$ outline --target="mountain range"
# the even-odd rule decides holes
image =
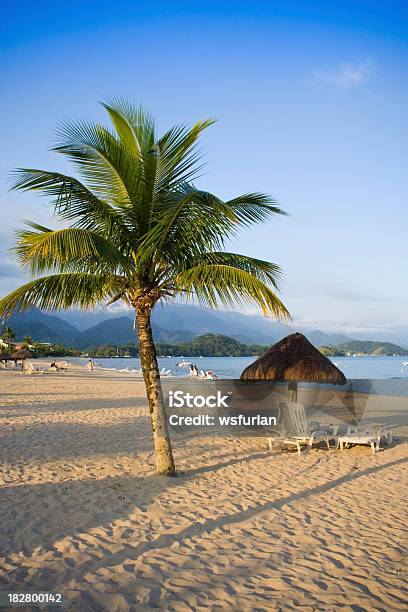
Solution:
[[[15,331],[17,340],[21,340],[24,336],[31,336],[35,341],[57,343],[81,349],[103,346],[107,344],[122,345],[135,342],[134,317],[130,311],[113,312],[107,309],[92,311],[71,310],[58,312],[58,316],[35,309],[12,316],[6,323]],[[255,316],[247,315],[236,312],[214,311],[192,306],[173,304],[156,307],[152,319],[153,334],[157,342],[172,344],[189,341],[201,334],[210,333],[227,335],[243,343],[269,345],[295,330],[288,325]],[[323,344],[337,344],[349,341],[350,337],[340,334],[329,334],[318,330],[304,333],[314,345],[319,346]]]

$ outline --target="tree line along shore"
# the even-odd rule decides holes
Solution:
[[[208,333],[197,336],[193,341],[169,344],[165,343],[157,343],[157,354],[164,357],[186,355],[194,357],[235,357],[258,356],[267,351],[268,345],[252,344],[246,344],[228,336],[219,334]],[[89,346],[85,350],[74,347],[69,347],[59,344],[37,342],[27,335],[20,344],[31,349],[36,357],[61,356],[79,356],[87,354],[97,357],[139,357],[139,346],[135,343],[130,343],[119,345],[107,344],[100,346]],[[393,343],[355,340],[347,342],[337,346],[333,345],[319,347],[320,351],[327,356],[370,355],[406,355],[408,350]]]

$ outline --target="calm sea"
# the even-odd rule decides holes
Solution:
[[[356,357],[338,357],[331,359],[348,379],[385,379],[398,378],[408,380],[408,367],[403,364],[408,361],[408,355],[393,357],[372,356]],[[195,363],[199,370],[211,370],[221,378],[239,378],[244,368],[254,361],[257,357],[205,357],[201,358],[184,356],[180,357],[159,358],[159,367],[171,371],[171,375],[188,376],[188,367],[180,367],[176,365],[183,361]],[[103,368],[126,369],[137,369],[141,367],[139,358],[98,358],[98,362]],[[69,358],[70,361],[85,365],[88,360],[77,358]]]

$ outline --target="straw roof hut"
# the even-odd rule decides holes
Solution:
[[[34,355],[33,354],[30,350],[26,349],[20,349],[22,350],[15,351],[11,354],[11,358],[14,360],[22,360],[30,358]]]
[[[8,352],[4,352],[0,353],[0,361],[7,361],[12,359],[12,357],[10,353]]]
[[[334,364],[309,342],[305,336],[299,333],[295,333],[286,337],[274,345],[253,363],[248,366],[241,374],[241,380],[262,380],[289,381],[289,387],[294,393],[294,400],[297,394],[297,382],[313,382],[327,384],[343,384],[347,382],[345,376]]]

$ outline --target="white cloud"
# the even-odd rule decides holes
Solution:
[[[368,60],[361,63],[343,63],[339,65],[334,69],[329,71],[315,70],[313,74],[317,80],[333,85],[339,88],[346,89],[358,86],[365,82],[370,78],[374,71],[374,66],[372,61]]]

